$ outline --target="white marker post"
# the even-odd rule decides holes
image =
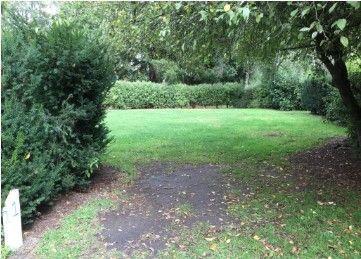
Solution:
[[[23,242],[22,232],[21,217],[19,197],[19,189],[12,189],[9,193],[7,198],[5,202],[5,206],[2,211],[3,217],[4,237],[5,241],[5,245],[10,249],[14,251],[15,250],[22,246]]]

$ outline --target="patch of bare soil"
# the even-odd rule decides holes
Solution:
[[[119,172],[115,169],[110,167],[102,167],[95,171],[92,177],[92,182],[89,188],[82,192],[72,191],[60,196],[56,201],[55,199],[53,207],[43,208],[38,217],[33,224],[24,228],[24,245],[10,258],[34,258],[34,250],[38,242],[42,236],[47,230],[57,228],[60,224],[62,219],[77,209],[88,201],[97,198],[115,198],[112,192],[118,183]]]
[[[165,248],[172,243],[176,243],[178,232],[191,227],[198,223],[206,223],[215,228],[222,228],[238,222],[227,213],[227,204],[232,202],[232,190],[241,188],[229,175],[221,174],[219,166],[209,165],[196,166],[192,165],[178,165],[167,163],[156,163],[150,166],[140,169],[141,175],[134,185],[125,191],[130,198],[117,209],[102,216],[104,227],[101,237],[110,249],[115,248],[128,255],[138,250],[147,251],[151,257],[156,256],[157,252]]]
[[[289,160],[292,165],[291,171],[297,182],[297,187],[301,190],[305,190],[319,188],[326,188],[331,187],[341,191],[350,190],[354,190],[361,191],[361,159],[360,154],[357,154],[346,138],[337,138],[321,146],[303,153],[292,156]]]

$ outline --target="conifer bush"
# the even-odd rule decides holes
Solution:
[[[114,82],[113,63],[107,51],[107,45],[87,35],[81,30],[70,24],[63,22],[55,22],[47,28],[36,29],[25,22],[3,28],[2,43],[2,165],[2,201],[4,201],[10,189],[18,188],[20,192],[23,222],[30,223],[41,205],[48,204],[61,192],[74,188],[84,188],[88,185],[90,176],[99,161],[99,157],[109,141],[108,131],[103,122],[105,111],[102,105],[106,93]]]

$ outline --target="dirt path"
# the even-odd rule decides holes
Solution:
[[[154,256],[159,251],[176,242],[179,232],[200,223],[205,223],[215,228],[220,229],[238,222],[227,214],[227,203],[231,203],[233,198],[232,193],[236,188],[239,192],[243,188],[228,175],[220,173],[221,168],[213,165],[194,166],[190,165],[178,165],[166,163],[156,163],[150,166],[142,168],[140,177],[134,185],[125,191],[130,198],[116,210],[102,216],[102,220],[105,228],[101,236],[110,248],[115,248],[128,255],[138,250],[148,251],[150,256]]]
[[[226,227],[237,227],[239,222],[227,214],[227,208],[230,204],[239,202],[242,197],[251,195],[250,190],[231,175],[222,172],[231,170],[215,165],[190,165],[158,162],[139,169],[140,175],[133,185],[128,186],[122,184],[121,177],[117,171],[108,167],[104,167],[95,174],[90,189],[84,193],[72,192],[61,197],[49,211],[43,212],[32,227],[24,231],[25,241],[24,246],[12,258],[34,258],[34,249],[45,231],[59,226],[63,218],[91,199],[98,198],[110,198],[119,204],[116,210],[108,212],[99,216],[104,228],[98,237],[110,249],[115,249],[126,255],[131,255],[138,251],[145,251],[148,257],[155,257],[157,253],[172,244],[177,244],[178,238],[182,231],[189,229],[201,222],[207,224],[217,232]],[[260,169],[259,174],[255,179],[260,187],[271,186],[276,192],[282,178],[287,176],[287,181],[293,179],[296,184],[291,186],[289,191],[302,191],[335,188],[340,191],[346,189],[360,191],[361,169],[361,158],[354,153],[346,140],[340,138],[306,152],[294,155],[289,158],[290,164],[287,173],[269,168]]]

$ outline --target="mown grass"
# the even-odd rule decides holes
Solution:
[[[225,258],[251,258],[269,256],[303,257],[310,258],[331,256],[333,258],[345,257],[356,258],[360,256],[361,246],[360,240],[361,208],[359,193],[330,191],[319,194],[317,189],[304,192],[290,191],[298,184],[291,179],[270,179],[266,187],[258,169],[264,165],[274,165],[278,167],[287,167],[287,156],[310,148],[336,136],[345,136],[345,130],[305,112],[286,112],[257,109],[200,109],[196,110],[178,109],[166,109],[162,110],[117,110],[109,111],[106,121],[114,139],[103,159],[104,163],[112,165],[130,174],[136,172],[136,167],[156,160],[186,163],[215,163],[229,166],[227,170],[232,173],[253,190],[257,190],[254,194],[240,197],[240,202],[234,203],[229,208],[229,212],[239,219],[240,225],[235,229],[228,229],[214,233],[211,227],[204,224],[192,229],[186,229],[180,233],[180,241],[162,252],[158,257],[171,258],[197,258],[202,257]],[[108,201],[99,201],[85,206],[66,218],[59,229],[49,231],[42,240],[37,252],[41,257],[52,258],[75,258],[89,254],[92,245],[97,242],[95,236],[100,229],[99,223],[93,220],[100,209],[112,206]],[[180,204],[177,212],[188,215],[192,211],[189,206]],[[331,201],[336,204],[318,204],[320,200]],[[242,194],[235,191],[235,195]],[[145,255],[140,251],[140,256]]]
[[[345,130],[330,123],[324,122],[320,117],[312,116],[305,112],[288,112],[260,109],[163,109],[159,110],[110,110],[106,119],[114,139],[104,159],[105,163],[115,166],[126,172],[131,172],[135,170],[135,165],[142,164],[156,160],[195,163],[207,163],[230,164],[245,161],[256,163],[267,160],[279,164],[285,163],[287,155],[307,149],[324,141],[329,138],[346,134]]]
[[[101,229],[101,225],[95,219],[98,213],[104,209],[108,209],[114,206],[113,202],[111,200],[103,199],[98,199],[87,203],[65,218],[64,219],[61,225],[58,229],[53,229],[46,232],[36,250],[36,254],[41,258],[78,258],[82,256],[91,256],[94,258],[103,252],[104,247],[100,246],[96,237],[96,235]]]

